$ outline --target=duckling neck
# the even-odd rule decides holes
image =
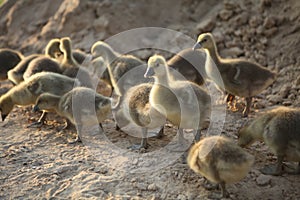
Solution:
[[[216,44],[215,43],[214,41],[213,46],[214,47],[207,49],[209,54],[209,55],[216,65],[219,66],[219,65],[222,61],[222,58],[219,56]]]
[[[120,56],[118,53],[113,50],[108,48],[105,52],[105,57],[107,58],[105,58],[109,63],[110,64],[118,57]]]

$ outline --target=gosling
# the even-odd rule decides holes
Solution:
[[[89,88],[93,88],[95,87],[92,81],[92,79],[88,71],[80,66],[80,65],[74,58],[72,54],[72,43],[69,37],[65,37],[60,40],[60,49],[63,53],[63,59],[61,63],[62,73],[64,75],[68,76],[72,78],[76,78],[81,82],[82,86],[88,87]]]
[[[37,97],[43,93],[47,92],[58,95],[62,95],[71,90],[75,87],[80,86],[80,84],[78,80],[70,78],[66,76],[55,73],[49,72],[43,72],[32,75],[29,79],[10,89],[7,93],[0,97],[0,109],[3,122],[14,107],[14,105],[26,106],[35,104]],[[43,123],[45,115],[45,112],[41,117],[38,122]]]
[[[221,187],[222,197],[229,198],[229,194],[226,188],[226,184],[238,182],[246,176],[254,162],[254,156],[248,153],[228,138],[221,136],[211,136],[203,139],[191,147],[187,159],[188,164],[191,169],[195,172],[200,174],[210,181],[219,184]]]
[[[126,97],[120,97],[119,100],[123,104],[121,108],[114,109],[116,113],[115,116],[116,119],[120,118],[124,124],[124,118],[129,124],[130,120],[142,129],[142,139],[140,145],[134,145],[128,148],[134,150],[139,150],[143,148],[146,149],[148,145],[147,141],[148,129],[151,129],[160,127],[160,130],[157,135],[158,138],[163,135],[163,126],[166,120],[164,116],[151,106],[149,101],[149,97],[153,84],[149,83],[143,83],[129,89],[124,95]]]
[[[262,115],[256,118],[249,124],[239,130],[238,137],[238,144],[243,147],[251,144],[255,141],[259,140],[264,142],[277,157],[277,164],[274,166],[265,167],[261,170],[263,174],[276,175],[281,175],[283,172],[283,161],[286,160],[287,161],[298,162],[298,166],[296,170],[291,173],[300,174],[300,109],[284,107],[279,107],[274,109],[273,109]]]
[[[195,83],[199,85],[203,85],[205,81],[206,75],[204,65],[205,67],[205,61],[206,55],[203,50],[198,50],[194,51],[193,49],[189,48],[181,51],[177,54],[172,57],[167,61],[167,65],[172,68],[179,72],[183,77],[184,79]]]
[[[13,68],[23,59],[23,55],[19,52],[11,49],[6,48],[2,48],[1,50],[0,48],[0,80],[5,80],[8,78],[7,73],[7,72]]]
[[[122,83],[117,85],[120,85],[119,89],[123,94],[126,90],[135,85],[146,82],[143,76],[143,72],[142,74],[138,73],[146,69],[146,64],[138,58],[134,56],[130,55],[122,55],[112,49],[106,42],[98,41],[92,46],[91,51],[93,57],[97,57],[102,56],[106,64],[110,66],[112,74],[116,82],[120,81],[120,80],[126,73],[130,71],[130,77],[125,80],[122,79]],[[113,89],[113,85],[109,74],[108,69],[105,69],[100,79],[106,83]],[[137,67],[143,67],[144,69],[140,71]],[[133,70],[135,68],[138,70]]]
[[[154,78],[154,84],[151,90],[150,95],[150,105],[162,114],[173,124],[179,127],[179,137],[178,137],[180,144],[183,140],[183,129],[194,129],[195,139],[197,141],[199,141],[201,136],[201,128],[204,128],[205,120],[210,117],[211,106],[211,102],[210,97],[206,91],[199,86],[191,82],[187,81],[176,80],[174,76],[171,77],[169,73],[169,68],[167,65],[165,58],[159,55],[155,55],[150,57],[148,61],[148,67],[144,77],[150,78]]]
[[[53,39],[48,42],[48,43],[45,49],[45,54],[34,54],[27,56],[20,61],[14,68],[8,71],[8,78],[12,83],[16,85],[20,83],[24,80],[23,76],[29,65],[32,61],[40,57],[55,58],[57,54],[56,50],[59,43],[58,44],[59,39]],[[36,64],[41,62],[41,60],[39,60],[34,66],[39,65],[36,67],[31,66],[27,73],[28,73],[28,75],[24,75],[27,77],[33,74],[32,72],[37,73],[39,70],[39,72],[43,71],[43,65],[48,61],[42,61],[44,62],[40,64]],[[57,71],[52,69],[57,68],[57,66],[54,67],[47,71]],[[47,69],[49,69],[48,66]]]
[[[83,126],[93,126],[99,123],[102,128],[101,122],[105,120],[111,112],[111,99],[95,92],[94,90],[88,88],[82,87],[77,87],[68,92],[62,96],[57,95],[49,93],[44,93],[39,96],[36,101],[33,111],[45,110],[49,111],[54,110],[58,114],[68,119],[71,123],[75,125],[77,129],[77,137],[72,143],[81,141],[80,135],[81,135]]]
[[[243,116],[247,117],[250,111],[253,96],[258,94],[268,87],[275,81],[277,74],[267,69],[256,63],[251,62],[241,59],[224,59],[219,56],[215,42],[211,33],[205,33],[200,35],[199,36],[197,42],[193,48],[198,49],[202,48],[206,49],[212,60],[215,64],[217,68],[218,72],[211,63],[206,65],[206,73],[210,79],[212,79],[218,87],[222,90],[227,92],[231,95],[231,99],[235,96],[245,97],[246,102],[246,106],[243,112]],[[219,76],[218,71],[220,73],[221,79]]]

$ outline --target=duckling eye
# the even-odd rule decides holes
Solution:
[[[158,67],[159,65],[159,63],[155,63],[155,67]]]
[[[207,42],[207,39],[205,38],[201,41],[203,42]]]

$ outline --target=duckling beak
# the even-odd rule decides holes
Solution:
[[[198,42],[193,46],[193,50],[201,49],[202,47],[200,43]]]
[[[7,116],[7,114],[1,114],[2,120],[3,122]]]
[[[146,73],[144,75],[145,78],[149,78],[153,76],[154,76],[154,71],[152,67],[148,67]]]
[[[35,105],[32,110],[32,112],[36,112],[40,110],[38,106],[39,105]]]

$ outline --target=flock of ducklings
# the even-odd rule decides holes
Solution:
[[[141,144],[135,145],[130,148],[134,149],[147,148],[147,137],[148,129],[161,127],[159,135],[163,134],[163,129],[166,119],[178,128],[178,146],[182,145],[183,137],[183,129],[194,129],[195,143],[190,149],[187,158],[187,162],[191,169],[202,175],[208,180],[221,186],[222,197],[229,197],[225,184],[239,181],[246,176],[254,162],[254,157],[241,148],[258,140],[264,141],[278,158],[277,164],[272,167],[266,167],[260,171],[266,174],[279,175],[283,173],[283,160],[298,162],[298,168],[292,173],[300,173],[300,110],[295,108],[279,107],[259,116],[246,126],[241,128],[238,133],[238,144],[223,136],[209,136],[201,138],[201,129],[205,128],[205,123],[211,113],[211,99],[207,91],[203,87],[204,79],[208,79],[214,82],[217,87],[228,95],[227,99],[231,105],[235,96],[244,97],[247,102],[243,113],[245,117],[249,114],[253,97],[268,87],[275,81],[277,74],[255,63],[240,59],[224,59],[219,56],[212,34],[204,33],[199,36],[197,41],[193,48],[183,50],[167,61],[162,55],[155,55],[151,56],[147,63],[132,55],[122,55],[113,50],[106,42],[98,41],[91,47],[91,55],[72,49],[72,44],[70,38],[52,39],[45,48],[45,55],[35,54],[24,57],[21,53],[8,49],[0,49],[0,75],[1,80],[9,79],[15,86],[0,97],[0,109],[3,122],[15,105],[23,106],[34,105],[33,111],[44,111],[38,122],[31,125],[42,125],[48,112],[55,112],[67,119],[66,128],[70,125],[76,125],[78,137],[71,143],[80,141],[80,137],[83,125],[87,124],[91,125],[100,123],[107,118],[110,113],[114,111],[116,119],[122,119],[122,125],[116,123],[116,130],[131,122],[141,127],[142,137]],[[95,92],[94,78],[104,80],[114,91],[110,98]],[[80,114],[75,116],[72,104],[74,100],[84,102],[87,98],[94,102],[84,103],[78,109]],[[128,72],[137,67],[141,67],[133,76],[140,76],[138,80],[131,78],[122,78]],[[201,74],[194,68],[199,63],[205,73]],[[213,59],[211,63],[204,66],[203,59]],[[190,58],[196,59],[197,63],[191,63],[183,58]],[[96,121],[89,117],[92,112],[96,113]],[[176,71],[183,76],[184,80],[174,75]]]

